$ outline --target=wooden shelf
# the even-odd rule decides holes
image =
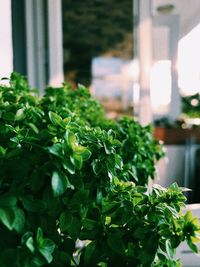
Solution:
[[[164,144],[174,144],[179,145],[184,144],[189,140],[190,140],[194,143],[200,144],[200,129],[191,129],[173,128],[166,128],[156,127],[154,130],[154,137],[158,140],[160,140],[164,142]]]

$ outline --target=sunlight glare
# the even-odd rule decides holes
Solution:
[[[156,62],[153,66],[151,70],[150,81],[150,90],[152,107],[154,111],[159,110],[159,112],[166,112],[166,109],[171,100],[171,61],[169,60],[161,60]]]
[[[177,64],[179,80],[178,78],[178,85],[180,89],[181,94],[186,95],[192,95],[196,93],[200,93],[200,38],[200,24],[198,24],[194,29],[179,41],[178,48],[178,64]]]

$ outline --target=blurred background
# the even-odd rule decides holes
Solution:
[[[39,88],[42,95],[46,85],[60,86],[64,80],[74,87],[79,83],[87,86],[95,98],[101,101],[105,108],[109,118],[117,118],[122,115],[134,116],[141,124],[146,125],[151,123],[155,126],[154,137],[163,142],[166,153],[166,157],[158,163],[158,174],[156,182],[166,187],[175,181],[181,186],[189,187],[193,190],[188,196],[190,203],[200,202],[200,132],[199,128],[200,122],[200,15],[200,0],[127,0],[123,1],[107,0],[6,0],[0,2],[0,77],[8,77],[13,70],[23,74],[27,76],[31,86]]]

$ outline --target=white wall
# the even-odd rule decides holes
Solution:
[[[13,71],[13,58],[12,37],[12,30],[11,5],[11,1],[9,0],[5,0],[7,1],[0,1],[0,79],[3,77],[9,77],[11,72]]]
[[[166,145],[165,148],[166,156],[157,163],[158,178],[154,182],[157,183],[165,187],[169,187],[172,183],[176,182],[180,185],[178,186],[183,186],[184,180],[184,176],[185,172],[184,168],[185,164],[185,146],[183,145]]]
[[[196,153],[200,149],[200,145],[193,143],[192,139],[185,145],[164,145],[166,156],[159,161],[156,166],[157,168],[157,178],[154,182],[166,187],[170,186],[172,183],[177,182],[179,186],[182,186],[193,189],[196,177],[195,173],[197,166],[196,167],[197,162]]]
[[[63,63],[63,42],[62,37],[63,39],[62,24],[62,4],[61,0],[48,0],[48,28],[49,56],[49,84],[52,86],[61,86],[64,80]]]
[[[191,1],[185,0],[152,0],[152,10],[154,15],[158,13],[156,9],[159,5],[160,6],[167,4],[173,4],[174,8],[170,14],[178,14],[180,17],[180,38],[181,38],[189,32],[196,26],[200,23],[200,15],[199,17],[200,9],[200,1],[198,0],[189,0]]]

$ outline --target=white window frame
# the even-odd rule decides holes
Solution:
[[[47,0],[46,2],[47,6],[45,11],[45,1],[37,0],[29,0],[25,1],[26,15],[26,31],[27,53],[27,67],[28,79],[31,86],[39,88],[42,95],[44,93],[44,89],[47,85],[56,86],[61,85],[64,79],[63,68],[63,59],[62,36],[62,9],[61,0]]]
[[[0,1],[0,34],[1,38],[0,47],[0,79],[4,77],[9,77],[11,73],[13,70],[13,55],[12,34],[12,16],[11,9],[12,11],[11,4],[11,0],[6,0],[8,1]]]

